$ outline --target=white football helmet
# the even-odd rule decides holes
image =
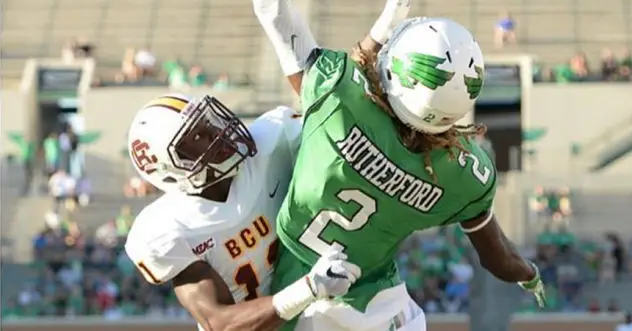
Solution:
[[[166,192],[175,190],[191,194],[199,193],[204,189],[222,180],[237,174],[238,167],[247,157],[256,155],[256,146],[249,131],[240,119],[218,100],[208,95],[198,101],[182,95],[166,95],[153,100],[142,108],[136,115],[129,130],[128,139],[129,154],[135,168],[142,178],[161,190]]]
[[[474,103],[481,91],[484,77],[484,62],[481,48],[470,32],[463,26],[451,20],[443,18],[423,18],[419,17],[404,21],[394,31],[390,39],[384,46],[378,55],[376,68],[380,76],[381,83],[388,97],[389,102],[395,114],[402,122],[419,131],[436,134],[449,130],[456,122],[473,109]]]

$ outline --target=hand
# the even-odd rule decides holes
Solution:
[[[371,38],[382,45],[391,37],[393,30],[407,18],[410,8],[410,4],[411,0],[387,0],[383,11],[370,31]]]
[[[315,297],[319,299],[335,296],[341,296],[346,294],[351,286],[361,275],[361,271],[358,266],[350,262],[346,261],[347,255],[341,252],[334,252],[321,257],[313,267],[307,276],[309,285]]]
[[[541,279],[538,267],[534,263],[530,262],[531,266],[535,269],[536,275],[532,280],[523,282],[518,282],[518,285],[523,289],[531,293],[535,296],[537,303],[540,308],[544,308],[546,304],[546,295],[543,283]]]

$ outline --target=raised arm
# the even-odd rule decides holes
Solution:
[[[359,47],[363,50],[372,53],[377,54],[390,37],[394,29],[407,18],[410,8],[410,0],[387,0],[384,8],[381,14],[378,18],[367,36],[365,36],[363,40],[359,42]]]
[[[293,6],[289,0],[253,0],[254,11],[264,30],[268,36],[275,49],[283,71],[287,77],[295,93],[300,94],[300,90],[304,71],[316,60],[318,47],[313,35],[307,24]],[[367,51],[377,53],[390,36],[394,28],[407,17],[410,6],[410,0],[387,0],[384,10],[368,34],[359,44],[360,48]]]
[[[276,51],[282,70],[287,77],[295,93],[299,94],[304,70],[308,68],[315,59],[310,57],[315,57],[315,51],[319,48],[307,24],[291,4],[289,0],[253,0],[253,6],[254,12]]]

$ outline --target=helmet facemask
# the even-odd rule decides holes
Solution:
[[[168,155],[175,169],[169,169],[175,172],[182,171],[187,179],[189,188],[185,191],[199,191],[237,174],[239,165],[248,157],[255,155],[257,151],[253,138],[245,125],[239,118],[217,99],[206,95],[200,102],[189,104],[182,114],[185,118],[182,126],[168,145]]]

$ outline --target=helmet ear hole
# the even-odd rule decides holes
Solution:
[[[387,70],[386,73],[386,77],[390,82],[392,79],[392,75],[391,70]]]

